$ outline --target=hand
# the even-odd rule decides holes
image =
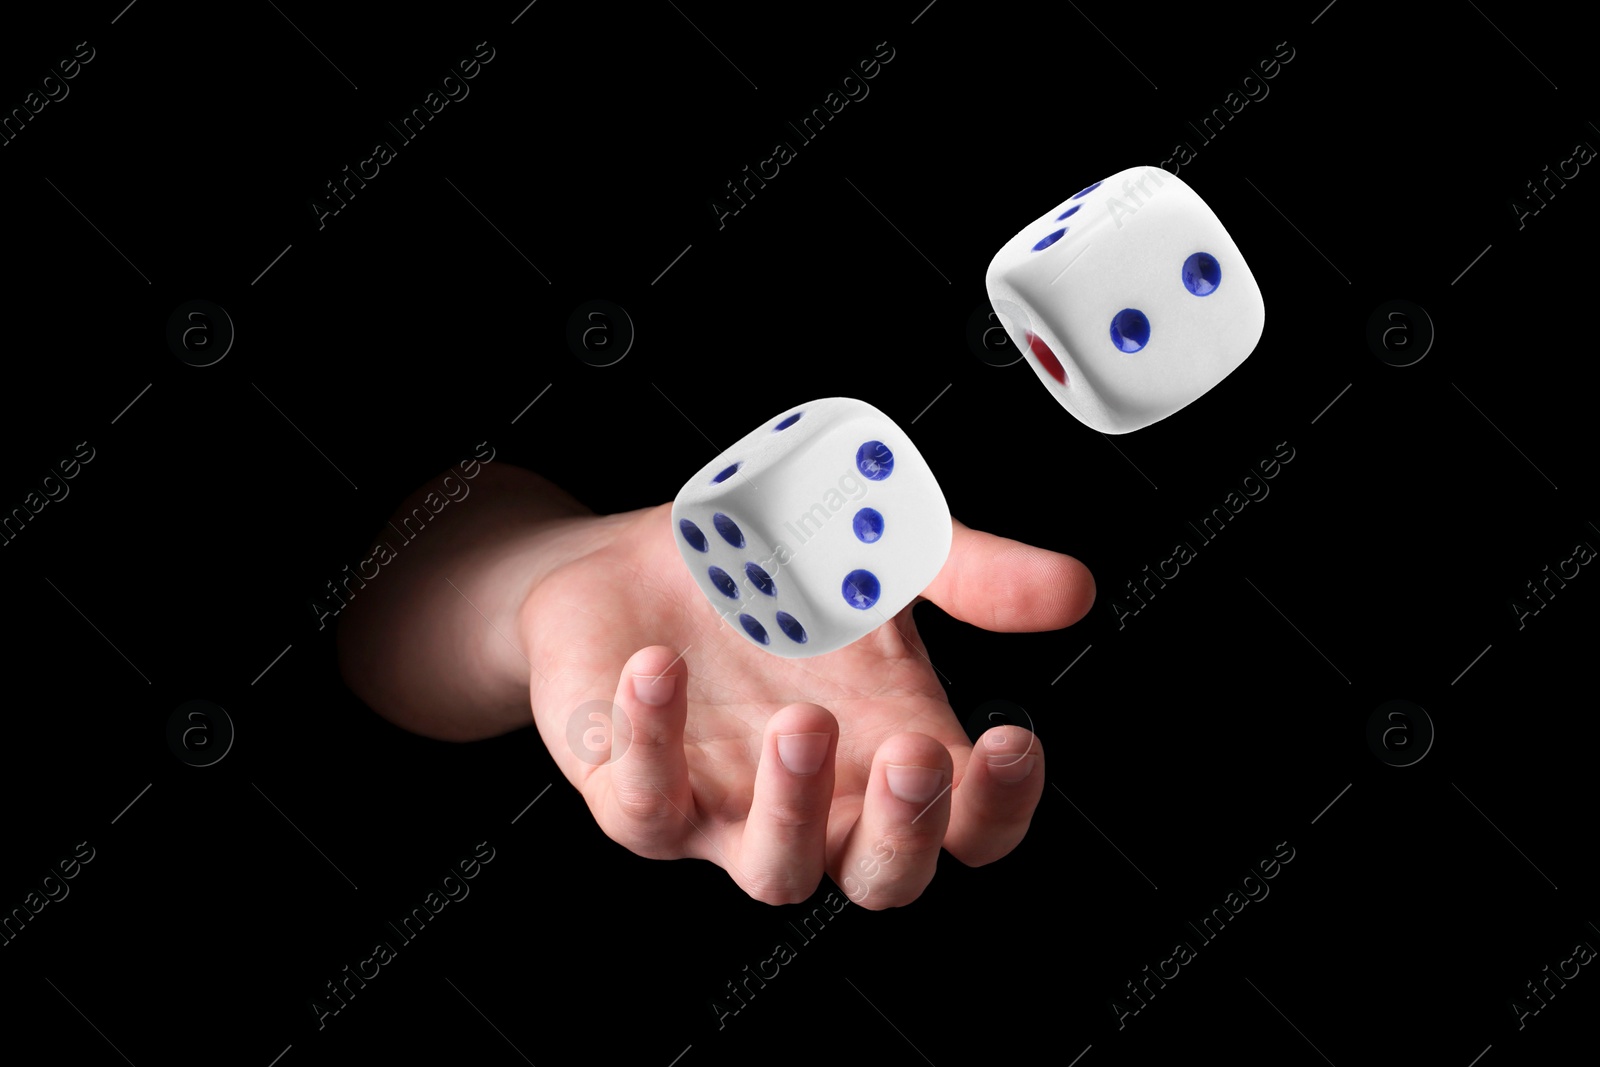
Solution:
[[[535,723],[551,753],[608,836],[643,857],[706,859],[724,868],[746,894],[772,905],[805,901],[826,873],[869,910],[915,901],[933,877],[940,846],[969,866],[1004,857],[1021,841],[1043,790],[1045,770],[1039,739],[1019,726],[996,726],[971,745],[942,690],[908,607],[868,636],[824,656],[789,660],[759,650],[718,616],[690,575],[673,540],[669,504],[594,520],[592,546],[542,576],[522,605],[517,625],[531,665],[530,690]],[[949,559],[924,597],[959,619],[995,631],[1039,631],[1067,626],[1087,613],[1096,592],[1089,571],[1074,558],[972,530],[956,521]],[[611,717],[609,746],[593,730]]]

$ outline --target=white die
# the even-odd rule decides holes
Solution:
[[[672,511],[672,535],[694,578],[718,614],[749,642],[783,658],[809,657],[842,648],[887,622],[932,583],[946,560],[952,540],[951,516],[937,481],[909,437],[885,413],[858,399],[835,397],[793,406],[756,428],[691,477],[677,494]]]
[[[990,299],[1015,344],[1059,403],[1086,425],[1105,433],[1129,433],[1169,416],[1210,390],[1251,355],[1265,327],[1261,290],[1238,248],[1210,207],[1180,178],[1157,167],[1134,167],[1088,186],[1035,220],[1003,246],[987,269],[986,284]]]

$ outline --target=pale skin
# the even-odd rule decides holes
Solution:
[[[499,462],[481,466],[466,497],[446,507],[357,593],[337,621],[342,674],[355,693],[396,725],[426,736],[457,742],[497,736],[533,722],[559,767],[608,837],[643,857],[704,859],[718,865],[751,897],[774,905],[808,900],[826,875],[842,886],[871,884],[857,902],[872,909],[905,905],[931,882],[940,848],[973,867],[1001,859],[1022,841],[1045,786],[1044,752],[1036,735],[1017,725],[994,726],[971,744],[944,692],[908,607],[866,637],[823,656],[786,660],[759,649],[717,614],[687,571],[673,538],[669,504],[600,517],[539,475]],[[949,560],[921,597],[958,619],[996,632],[1044,631],[1068,626],[1087,613],[1096,595],[1092,575],[1073,557],[971,529],[955,520]],[[437,477],[400,506],[405,515],[441,483]],[[594,728],[612,718],[609,754],[600,735]]]

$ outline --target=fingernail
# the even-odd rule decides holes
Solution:
[[[886,768],[887,783],[893,795],[904,802],[915,804],[924,804],[934,799],[944,786],[944,774],[942,770],[924,767],[891,765]]]
[[[674,696],[677,679],[676,675],[659,675],[635,674],[633,683],[636,697],[642,703],[652,706],[660,706],[669,702]]]
[[[992,754],[987,756],[991,776],[999,781],[1009,783],[1019,782],[1028,777],[1034,767],[1036,756],[1025,753],[1020,755],[1014,754]]]
[[[821,767],[829,746],[830,735],[826,733],[801,733],[777,736],[777,747],[780,760],[791,773],[800,776],[808,776],[816,773]]]

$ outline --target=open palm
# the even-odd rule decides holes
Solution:
[[[608,836],[640,855],[657,858],[697,857],[717,863],[752,897],[773,904],[805,901],[827,872],[858,904],[881,909],[914,901],[932,878],[940,846],[971,866],[1005,856],[1023,838],[1042,791],[1045,770],[1039,740],[1020,726],[995,727],[973,747],[953,712],[907,608],[871,634],[835,652],[804,659],[785,659],[760,650],[716,615],[685,568],[671,535],[670,504],[602,519],[596,547],[552,572],[530,593],[520,618],[532,657],[531,696],[535,722],[548,748]],[[1079,561],[1067,556],[970,530],[957,521],[949,559],[924,596],[957,618],[992,630],[1029,631],[1060,628],[1080,618],[1094,601],[1093,579]]]

